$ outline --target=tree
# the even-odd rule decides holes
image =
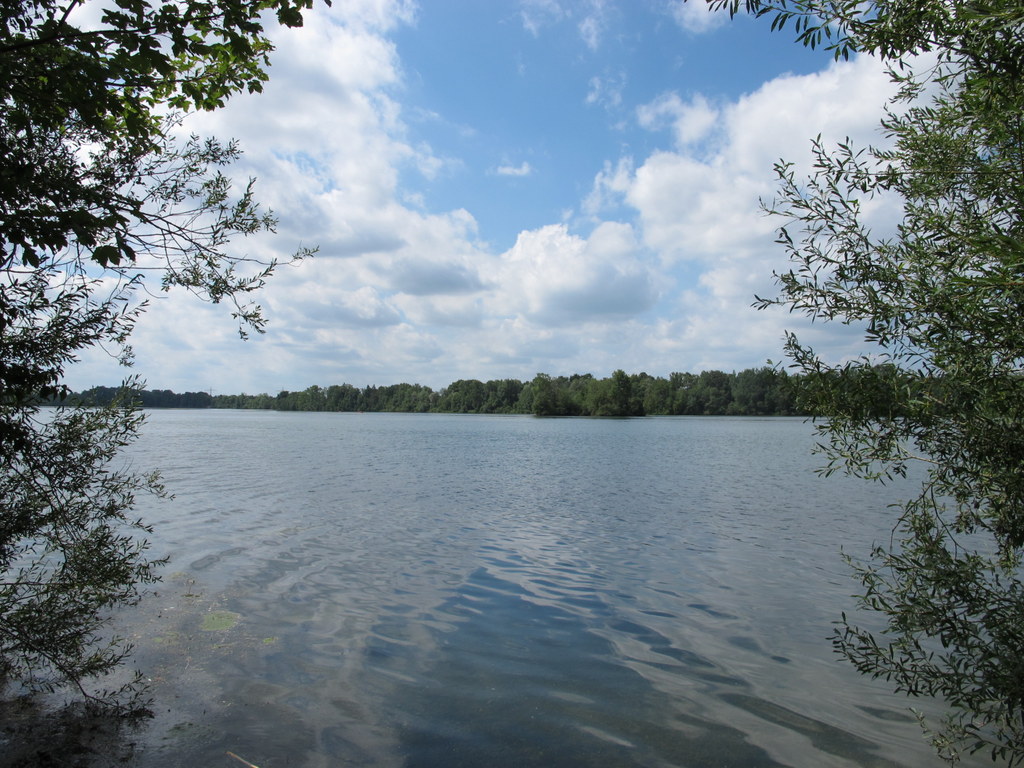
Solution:
[[[672,387],[669,379],[655,378],[648,382],[642,401],[642,407],[645,413],[652,415],[665,415],[671,413]]]
[[[791,409],[787,408],[784,389],[786,380],[786,373],[765,365],[758,369],[746,369],[733,375],[731,385],[731,401],[728,412],[743,415],[787,414]]]
[[[106,623],[105,610],[111,606],[136,602],[139,584],[153,581],[155,563],[145,560],[146,541],[133,539],[129,532],[148,532],[146,527],[125,517],[137,491],[161,491],[155,477],[131,474],[107,468],[118,449],[130,443],[141,419],[130,403],[116,403],[98,408],[63,409],[41,418],[35,395],[51,389],[68,358],[81,348],[114,338],[129,327],[134,317],[119,314],[116,305],[87,306],[90,291],[81,287],[52,290],[46,272],[35,270],[25,279],[4,284],[0,372],[0,546],[0,675],[15,675],[31,688],[52,689],[55,680],[72,683],[89,696],[81,680],[103,673],[119,663],[131,648],[119,640],[104,639],[100,633]]]
[[[501,380],[488,380],[485,385],[487,395],[487,399],[482,408],[482,412],[493,413],[513,413],[524,385],[521,381],[514,379],[505,379]]]
[[[271,46],[262,26],[265,12],[274,10],[280,23],[296,27],[312,0],[189,1],[152,7],[143,0],[116,0],[103,9],[99,23],[88,28],[75,21],[83,5],[79,0],[0,2],[0,672],[38,690],[69,683],[87,697],[115,704],[137,687],[98,693],[85,683],[114,669],[130,649],[125,642],[102,635],[112,608],[137,601],[140,585],[154,579],[156,563],[146,558],[146,526],[128,516],[138,491],[161,491],[155,477],[119,471],[111,463],[119,449],[133,441],[141,421],[132,396],[101,408],[61,407],[42,413],[39,403],[66,395],[63,372],[82,350],[101,344],[130,364],[129,334],[144,305],[133,297],[147,274],[157,275],[162,290],[180,286],[214,303],[231,300],[241,333],[263,330],[263,316],[245,297],[261,286],[276,264],[253,264],[227,251],[232,238],[273,230],[276,221],[255,202],[252,182],[237,195],[221,169],[239,156],[238,146],[211,139],[176,139],[184,110],[219,108],[233,92],[261,90]]]
[[[487,399],[487,395],[484,383],[475,379],[469,380],[458,380],[452,383],[440,393],[437,409],[445,412],[475,413],[480,411]]]
[[[883,148],[813,145],[815,171],[809,179],[797,178],[791,165],[779,163],[780,194],[769,209],[787,219],[778,239],[794,266],[777,277],[781,295],[760,301],[761,306],[780,304],[816,319],[863,325],[872,351],[860,360],[831,366],[790,334],[785,351],[804,375],[799,387],[801,403],[826,420],[816,427],[827,439],[825,473],[839,470],[880,481],[906,473],[913,463],[924,464],[920,493],[901,504],[889,544],[876,547],[866,560],[851,560],[864,589],[859,605],[885,622],[877,633],[842,618],[834,645],[864,673],[889,680],[899,692],[944,700],[948,710],[937,724],[922,720],[940,754],[953,761],[963,751],[986,750],[1012,764],[1024,763],[1024,457],[1024,124],[1024,6],[1007,0],[886,2],[747,0],[747,11],[773,17],[773,28],[793,22],[804,44],[829,46],[838,57],[861,51],[887,59],[899,90],[882,124],[889,143]],[[903,212],[894,230],[877,235],[864,214],[863,201],[882,196]],[[735,1],[715,3],[738,11]]]
[[[702,415],[722,415],[727,413],[732,397],[732,381],[730,375],[720,370],[701,371],[698,377],[697,381],[689,393],[689,409],[687,413]]]
[[[609,382],[608,401],[603,412],[594,415],[607,415],[620,417],[644,415],[641,401],[634,396],[633,383],[629,376],[622,369],[614,371]]]

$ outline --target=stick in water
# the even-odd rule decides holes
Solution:
[[[244,759],[230,751],[227,751],[226,754],[231,757],[240,762],[249,768],[257,768],[259,767]]]

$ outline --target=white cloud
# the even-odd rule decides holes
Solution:
[[[637,109],[637,118],[640,125],[649,130],[661,130],[668,127],[672,129],[677,147],[683,148],[701,141],[709,135],[719,117],[719,111],[711,106],[703,95],[697,94],[687,103],[682,100],[676,92],[667,92],[648,104],[642,105]]]
[[[704,33],[721,26],[728,20],[728,14],[724,11],[712,11],[706,0],[677,0],[670,4],[670,12],[673,18],[680,27],[686,31],[699,34]]]
[[[353,291],[340,290],[335,287],[328,287],[318,284],[306,285],[300,311],[296,311],[299,305],[289,304],[284,306],[294,313],[290,319],[299,321],[302,326],[311,328],[348,329],[371,328],[398,325],[402,320],[401,313],[387,301],[378,289],[370,286],[363,286]],[[286,314],[280,319],[289,319]]]
[[[416,18],[417,4],[414,0],[347,0],[336,10],[342,17],[344,23],[350,26],[368,29],[378,32],[386,32],[401,24],[413,24]]]
[[[619,201],[624,199],[632,184],[635,167],[633,157],[621,157],[615,164],[605,160],[603,169],[596,175],[591,191],[582,204],[582,211],[593,219],[598,220],[603,212],[615,206]]]
[[[561,20],[569,14],[558,0],[522,0],[520,11],[520,17],[524,28],[534,36],[538,36],[541,28]]]
[[[593,51],[599,47],[601,39],[602,27],[600,20],[594,16],[586,16],[579,24],[579,29],[580,35],[587,47]]]
[[[430,295],[397,294],[392,298],[393,303],[400,308],[409,321],[416,326],[481,329],[489,316],[488,309],[479,293],[464,294]]]
[[[439,159],[430,148],[410,138],[402,103],[402,69],[397,50],[382,32],[413,19],[412,4],[367,1],[315,12],[303,29],[276,32],[279,51],[264,95],[236,99],[223,111],[190,119],[187,130],[239,138],[246,153],[237,177],[259,176],[257,192],[281,217],[280,235],[240,244],[240,252],[262,257],[287,254],[300,243],[321,245],[319,257],[279,272],[260,295],[272,324],[267,335],[242,345],[226,309],[199,304],[179,292],[155,303],[138,327],[139,367],[154,387],[248,391],[347,382],[359,385],[418,381],[438,388],[457,378],[528,378],[538,371],[607,375],[616,368],[654,373],[753,366],[779,348],[782,329],[800,321],[784,312],[756,313],[750,306],[754,294],[772,292],[771,271],[786,267],[772,242],[775,223],[761,214],[757,199],[773,195],[772,163],[784,156],[807,168],[809,140],[815,134],[867,143],[879,140],[876,127],[889,82],[878,64],[862,57],[809,76],[779,78],[733,102],[667,92],[637,110],[636,121],[650,131],[668,131],[669,141],[651,132],[616,157],[593,157],[593,187],[581,190],[580,215],[521,231],[514,246],[500,253],[482,240],[468,196],[465,209],[438,210],[428,192],[411,194],[402,177],[435,173],[459,159]],[[121,374],[99,354],[80,365],[72,386],[110,383]],[[858,339],[840,328],[803,329],[836,356],[851,352]],[[608,77],[591,82],[589,102],[617,106],[624,78]],[[556,2],[532,2],[522,6],[538,24],[566,13]],[[528,176],[533,166],[509,161],[494,170],[498,175]]]
[[[494,171],[499,175],[517,177],[525,177],[531,175],[533,169],[529,163],[525,161],[517,166],[505,164],[500,166]]]
[[[586,2],[564,3],[557,0],[520,0],[520,17],[524,28],[536,38],[544,27],[552,26],[566,20],[580,19],[576,22],[576,29],[585,46],[593,53],[600,48],[604,34],[607,28],[610,4],[608,0],[586,0]]]
[[[613,110],[621,106],[627,81],[627,76],[623,71],[613,75],[602,76],[593,76],[588,83],[588,89],[584,102],[589,105],[599,105],[609,110]]]
[[[775,295],[770,272],[785,268],[783,252],[773,245],[773,230],[782,223],[762,214],[758,200],[771,198],[776,188],[769,169],[780,157],[795,161],[798,174],[809,172],[810,139],[819,134],[834,142],[850,137],[861,146],[879,142],[878,121],[890,83],[880,63],[865,57],[836,64],[814,75],[781,77],[715,112],[699,96],[687,104],[671,93],[641,110],[637,118],[649,128],[672,126],[676,134],[676,150],[655,152],[634,168],[631,162],[606,167],[596,178],[590,201],[596,211],[618,197],[636,211],[643,243],[675,272],[698,276],[696,287],[680,295],[677,318],[666,322],[661,343],[666,350],[702,350],[700,366],[744,357],[759,349],[777,348],[784,327],[808,328],[800,318],[780,312],[756,312],[750,307],[755,295]],[[858,343],[856,335],[848,330],[816,335],[828,342],[827,355],[844,356]],[[699,136],[706,140],[703,149],[691,145]]]
[[[603,222],[586,238],[570,234],[565,224],[549,225],[537,230],[521,232],[513,247],[502,257],[501,274],[498,282],[502,292],[499,299],[506,314],[521,315],[541,324],[572,325],[595,320],[627,317],[650,309],[657,297],[657,278],[644,263],[632,227],[625,223]]]
[[[608,23],[608,4],[606,0],[589,0],[583,18],[578,25],[580,35],[586,46],[592,51],[596,51],[600,46],[602,38]]]
[[[656,151],[637,167],[627,184],[621,172],[599,174],[594,185],[605,197],[618,190],[641,217],[644,242],[664,259],[714,259],[744,251],[763,251],[765,237],[776,224],[760,215],[758,200],[772,195],[776,187],[769,169],[782,157],[796,162],[798,171],[808,171],[810,139],[819,134],[836,142],[850,136],[863,145],[879,141],[879,111],[890,85],[882,66],[865,56],[850,62],[835,63],[819,74],[781,77],[719,110],[711,110],[699,95],[687,104],[671,93],[640,109],[639,120],[652,129],[671,122],[677,138],[675,151]],[[711,149],[690,147],[699,137],[711,142]]]

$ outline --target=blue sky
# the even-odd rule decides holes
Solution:
[[[780,359],[783,330],[796,330],[833,361],[862,351],[860,336],[849,328],[814,325],[781,311],[757,312],[750,307],[755,294],[773,293],[772,271],[786,269],[785,256],[773,243],[775,223],[760,213],[758,201],[774,194],[772,163],[784,157],[806,168],[811,137],[872,143],[890,86],[881,66],[868,58],[836,63],[828,53],[800,48],[789,31],[772,34],[767,21],[708,14],[700,0],[487,0],[336,0],[332,9],[317,8],[300,30],[277,30],[269,84],[262,95],[236,97],[220,112],[190,116],[186,130],[238,139],[246,153],[234,172],[238,179],[258,177],[258,195],[281,219],[278,234],[236,243],[238,253],[259,258],[282,257],[300,244],[320,246],[317,258],[279,271],[260,296],[270,322],[268,333],[242,343],[225,307],[209,307],[182,293],[155,296],[135,335],[136,370],[152,388],[254,393],[346,382],[357,386],[416,382],[439,388],[459,378],[531,378],[535,373],[608,375],[616,368],[663,376],[672,371],[735,370]],[[76,364],[68,382],[76,388],[117,382],[124,374],[102,353]]]
[[[635,110],[669,91],[687,97],[704,92],[715,99],[733,99],[762,85],[767,74],[813,72],[830,62],[829,54],[793,45],[787,36],[766,34],[767,26],[744,16],[702,34],[683,29],[673,16],[671,2],[638,2],[623,4],[485,2],[462,0],[421,7],[416,24],[400,28],[395,36],[405,76],[402,99],[411,129],[437,153],[459,159],[460,167],[428,184],[410,178],[438,212],[472,202],[472,212],[489,241],[499,248],[511,248],[520,230],[550,223],[588,194],[596,170],[594,161],[630,154],[646,155],[664,145],[664,136],[638,127]]]

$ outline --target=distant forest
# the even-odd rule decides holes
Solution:
[[[204,408],[350,412],[420,412],[506,414],[532,414],[540,416],[594,416],[617,417],[655,415],[804,415],[796,403],[791,377],[784,371],[766,367],[730,373],[715,370],[698,373],[671,373],[667,378],[615,371],[610,378],[598,379],[590,374],[554,377],[541,373],[528,383],[509,378],[484,382],[474,379],[457,381],[438,391],[419,384],[400,384],[359,388],[345,383],[324,388],[315,385],[301,391],[283,391],[275,395],[211,395],[205,392],[174,393],[168,390],[143,390],[132,393],[144,408]],[[68,401],[96,405],[109,404],[118,394],[119,388],[96,387],[72,395]]]

